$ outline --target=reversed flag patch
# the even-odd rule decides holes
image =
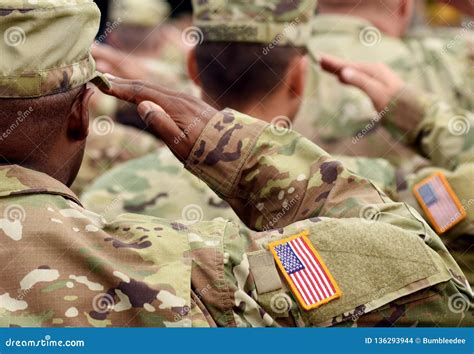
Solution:
[[[466,218],[467,216],[466,212],[458,198],[454,192],[445,176],[441,172],[437,172],[414,186],[413,191],[418,202],[422,208],[426,216],[438,234],[444,233]]]
[[[340,297],[342,293],[320,256],[314,248],[308,238],[308,233],[304,232],[297,235],[278,241],[269,244],[269,248],[273,255],[279,268],[287,281],[294,295],[303,309],[310,310],[318,307]]]

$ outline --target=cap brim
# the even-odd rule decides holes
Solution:
[[[104,87],[108,89],[110,89],[112,86],[110,82],[106,76],[104,74],[97,71],[96,71],[93,76],[89,81],[90,82],[99,87]]]

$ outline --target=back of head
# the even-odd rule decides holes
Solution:
[[[285,46],[275,47],[265,55],[266,45],[257,43],[219,42],[204,42],[196,47],[195,53],[197,66],[202,89],[220,108],[230,107],[240,109],[249,103],[251,104],[262,99],[282,83],[282,79],[289,69],[290,64],[296,57],[304,55],[304,48]]]
[[[204,2],[193,0],[195,29],[199,42],[195,49],[198,77],[203,90],[220,108],[229,107],[241,109],[243,105],[261,100],[281,84],[293,60],[305,54],[305,45],[310,35],[309,22],[313,15],[316,4],[315,0],[299,0],[290,2],[278,0],[256,2],[247,0],[224,3],[213,0]]]
[[[64,138],[75,104],[84,92],[85,84],[90,81],[106,81],[95,69],[95,63],[90,53],[90,48],[99,27],[100,12],[95,4],[90,0],[58,0],[54,2],[43,0],[28,3],[18,0],[0,0],[0,33],[4,33],[4,41],[0,41],[0,50],[2,57],[0,64],[0,145],[1,163],[16,163],[41,168],[51,164],[53,146],[59,141],[68,141]],[[65,148],[63,153],[71,151]],[[71,158],[65,155],[64,159]]]

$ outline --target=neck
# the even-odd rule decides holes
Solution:
[[[77,158],[75,157],[66,160],[62,157],[58,159],[49,154],[47,158],[32,155],[24,158],[8,157],[4,157],[0,152],[0,165],[16,165],[46,174],[69,187],[73,182],[78,172],[78,168],[74,168],[72,162]]]
[[[218,110],[222,110],[226,108],[231,108],[242,113],[269,123],[273,121],[277,117],[288,117],[291,121],[294,117],[296,112],[291,112],[288,110],[282,110],[282,107],[276,102],[270,102],[267,100],[262,102],[258,102],[230,104],[219,104],[215,99],[211,98],[203,93],[202,98],[205,102],[211,105]]]

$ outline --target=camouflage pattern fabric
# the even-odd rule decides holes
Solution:
[[[113,122],[111,118],[103,116],[95,119],[91,124],[83,161],[76,180],[71,188],[75,193],[80,194],[84,188],[101,175],[116,166],[127,161],[142,157],[158,149],[163,144],[149,134],[130,127]]]
[[[158,26],[161,22],[165,21],[170,14],[171,10],[169,4],[163,0],[142,0],[138,1],[128,0],[113,0],[111,4],[109,19],[112,22],[117,21],[124,24],[131,25],[151,27]]]
[[[422,215],[424,214],[413,193],[413,187],[418,183],[437,172],[442,172],[446,177],[450,185],[460,201],[467,214],[467,218],[452,229],[440,236],[448,249],[460,266],[471,285],[474,285],[474,257],[473,246],[474,224],[474,183],[472,177],[474,173],[474,163],[464,163],[453,171],[435,167],[425,167],[416,172],[408,174],[392,166],[386,160],[358,157],[337,157],[348,169],[357,174],[371,180],[393,200],[406,203],[413,207]]]
[[[151,155],[122,165],[101,177],[85,191],[81,198],[87,208],[95,212],[105,214],[109,219],[128,212],[178,219],[189,217],[207,220],[220,216],[236,221],[238,219],[232,211],[224,208],[227,204],[219,200],[209,188],[204,188],[193,176],[180,170],[181,164],[166,150],[161,150],[158,155]],[[474,188],[471,177],[473,163],[463,162],[454,172],[441,168],[424,167],[413,173],[408,173],[392,165],[387,160],[359,157],[335,156],[334,159],[340,162],[347,170],[370,180],[380,189],[394,200],[407,203],[424,215],[412,192],[413,186],[434,172],[443,172],[468,213],[468,219],[442,237],[468,277],[470,282],[474,283],[474,270],[471,262],[472,252],[469,241],[473,236],[474,215],[473,194]],[[296,187],[292,187],[286,195],[280,191],[273,192],[281,197],[280,210],[271,209],[268,214],[276,213],[282,217],[297,204],[299,197]],[[368,214],[377,211],[369,208],[360,212]],[[272,223],[272,216],[267,217]],[[270,228],[275,226],[270,223]]]
[[[222,219],[206,222],[184,224],[157,218],[127,214],[111,222],[81,207],[74,193],[49,176],[17,166],[0,167],[1,258],[4,263],[0,276],[0,325],[5,326],[323,326],[465,326],[473,324],[473,294],[463,274],[439,238],[413,209],[401,203],[393,203],[366,180],[350,173],[315,146],[291,130],[278,141],[272,127],[233,111],[225,111],[211,119],[185,164],[232,205],[244,222],[254,230],[263,230],[272,222],[277,229],[260,233],[239,227]],[[279,275],[281,286],[272,292],[259,293],[248,257],[260,257],[267,252],[267,243],[304,231],[309,232],[311,242],[319,251],[346,295],[315,310],[303,311]],[[281,215],[277,215],[288,196],[294,193],[300,195],[296,204]],[[360,218],[360,211],[367,207],[381,210],[375,217]],[[307,218],[325,215],[343,219]]]
[[[463,110],[471,110],[474,105],[472,90],[474,81],[468,79],[473,70],[465,51],[462,40],[454,41],[429,37],[423,38],[408,38],[404,41],[383,34],[366,21],[353,17],[338,15],[318,15],[313,21],[313,35],[308,47],[313,57],[318,57],[322,52],[357,61],[383,62],[389,65],[407,82],[415,89],[430,93],[443,99],[446,104],[459,108],[462,112],[447,117],[452,118],[458,114],[465,115]],[[385,158],[398,167],[403,167],[410,172],[416,167],[431,163],[424,157],[436,160],[443,160],[439,155],[444,153],[445,146],[443,141],[436,141],[441,145],[430,149],[428,156],[422,156],[396,134],[392,134],[392,125],[385,126],[387,112],[376,113],[369,98],[361,90],[343,85],[332,75],[321,72],[319,65],[314,63],[308,79],[306,97],[299,115],[295,120],[294,128],[333,154]],[[437,129],[433,129],[431,135],[438,135]],[[459,135],[458,139],[462,142],[463,136]],[[433,106],[432,111],[438,109]]]
[[[247,0],[232,1],[214,0],[193,0],[194,23],[200,30],[204,41],[228,41],[247,42],[271,44],[275,46],[288,45],[304,46],[308,41],[310,34],[309,22],[313,15],[317,4],[316,0],[296,0],[292,1],[278,0],[259,1]]]
[[[0,50],[2,54],[2,60],[0,64],[0,97],[7,98],[17,98],[38,97],[67,91],[93,80],[108,84],[108,80],[95,70],[95,63],[90,54],[89,47],[96,35],[99,24],[100,12],[95,4],[90,0],[58,0],[53,3],[45,0],[30,2],[25,6],[25,1],[21,0],[0,1],[2,11],[0,25],[0,33],[4,33],[4,40],[0,41]],[[58,31],[57,28],[68,28],[68,31]],[[61,47],[57,49],[56,43],[63,43]]]
[[[441,171],[446,174],[463,205],[469,210],[472,197],[472,180],[465,174],[474,162],[474,117],[472,112],[474,105],[474,65],[465,42],[469,37],[469,31],[436,37],[426,34],[413,36],[402,40],[384,35],[367,22],[353,17],[338,15],[319,15],[313,21],[313,36],[308,48],[316,58],[320,53],[327,53],[353,60],[366,61],[380,61],[389,65],[411,85],[404,89],[386,110],[377,114],[373,109],[370,99],[360,90],[342,85],[337,79],[321,71],[317,63],[313,66],[308,80],[306,98],[293,127],[310,138],[332,154],[358,156],[359,162],[350,166],[358,173],[371,178],[362,166],[371,167],[362,157],[385,158],[394,166],[384,169],[385,177],[373,180],[395,200],[403,201],[418,207],[410,188],[428,171]],[[460,263],[472,282],[473,273],[471,244],[473,219],[472,212],[468,212],[468,220],[445,235],[443,239]]]
[[[80,199],[86,208],[102,215],[108,219],[113,219],[124,213],[133,213],[145,215],[149,215],[182,222],[209,220],[220,217],[238,222],[238,218],[228,204],[216,195],[206,184],[184,169],[182,165],[167,148],[161,148],[156,152],[128,162],[114,168],[101,176],[85,189]]]
[[[428,95],[406,86],[402,91],[398,93],[397,98],[390,104],[386,115],[383,119],[386,127],[398,141],[412,147],[419,154],[428,160],[433,165],[452,170],[464,163],[474,162],[474,116],[474,112],[454,107],[432,95]]]

